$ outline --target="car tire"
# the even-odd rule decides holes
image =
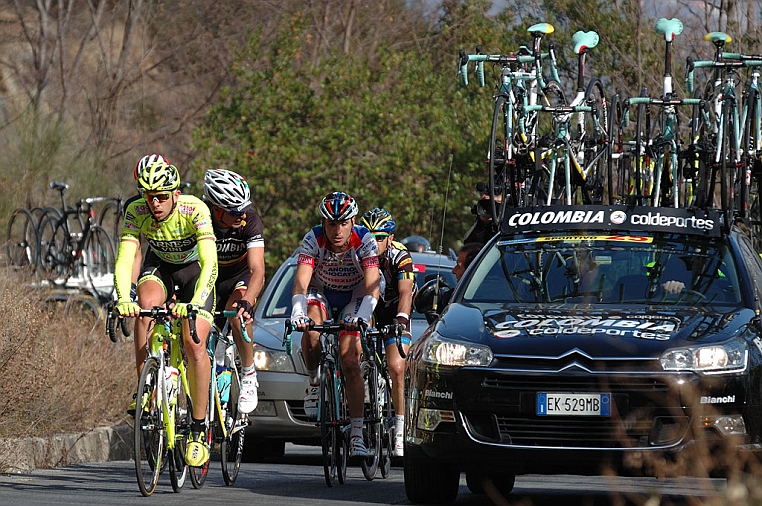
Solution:
[[[285,440],[262,438],[249,438],[245,438],[243,458],[245,462],[263,462],[284,457],[285,452]]]
[[[460,473],[457,469],[448,464],[426,459],[414,459],[405,457],[404,466],[404,478],[406,495],[413,504],[450,504],[454,502],[458,493]]]
[[[511,473],[484,473],[476,471],[466,471],[466,483],[469,491],[475,494],[486,494],[489,492],[485,489],[485,485],[490,481],[500,495],[505,496],[511,493],[515,484],[515,474]]]

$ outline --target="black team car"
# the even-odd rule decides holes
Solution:
[[[460,472],[465,472],[469,490],[481,493],[489,481],[504,495],[512,490],[516,474],[600,474],[611,472],[651,476],[723,476],[735,467],[754,468],[756,451],[762,449],[762,327],[759,316],[762,305],[762,261],[746,235],[738,227],[723,227],[720,213],[712,210],[609,206],[553,207],[508,210],[499,233],[482,251],[458,285],[447,308],[410,350],[406,394],[405,488],[411,502],[453,502],[457,495]]]

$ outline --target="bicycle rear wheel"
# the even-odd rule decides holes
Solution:
[[[178,379],[177,391],[175,395],[175,403],[169,407],[173,412],[172,418],[175,424],[175,435],[173,451],[169,453],[170,457],[169,466],[171,484],[174,492],[180,492],[189,474],[190,467],[185,463],[185,454],[188,437],[190,433],[191,415],[192,411],[190,398],[183,387],[182,382]]]
[[[37,262],[37,249],[38,245],[37,232],[35,218],[29,210],[22,208],[17,208],[9,219],[7,235],[7,264],[13,267],[34,269]]]
[[[609,116],[609,105],[606,99],[602,83],[596,77],[589,82],[585,96],[585,104],[591,107],[592,111],[584,114],[584,136],[580,141],[579,149],[584,150],[579,160],[585,175],[584,191],[583,192],[585,203],[596,204],[603,204],[606,184],[608,153],[610,142],[610,130],[608,130]]]
[[[234,484],[239,472],[243,454],[245,431],[245,423],[242,423],[241,415],[238,408],[238,400],[240,392],[240,378],[238,366],[231,368],[231,381],[229,399],[220,414],[220,421],[225,427],[225,435],[221,442],[220,447],[223,480],[227,486]],[[237,358],[238,353],[236,348],[236,365],[241,363]]]
[[[105,229],[112,240],[114,244],[118,244],[120,240],[124,215],[124,211],[116,200],[108,200],[100,212],[98,219],[98,225]]]
[[[381,454],[379,468],[382,478],[387,478],[390,471],[394,447],[394,434],[392,428],[394,426],[395,420],[391,395],[391,382],[385,369],[383,370],[382,379],[384,380],[383,387],[380,393],[381,413],[381,422],[380,426],[381,432]]]
[[[512,158],[511,149],[511,140],[508,135],[510,125],[513,120],[509,96],[501,94],[496,97],[495,101],[489,147],[488,148],[489,180],[491,196],[494,196],[495,188],[499,187],[503,191],[508,190],[512,206],[519,202],[520,196],[516,194],[515,160],[508,160]],[[493,201],[491,212],[494,222],[497,223],[499,218],[499,206]],[[506,204],[508,199],[503,199]]]
[[[380,408],[378,396],[378,373],[376,368],[371,363],[364,361],[361,365],[364,381],[367,386],[368,397],[364,407],[365,420],[364,427],[364,438],[367,446],[368,456],[362,459],[361,465],[364,477],[369,481],[374,479],[380,463],[382,442],[381,440],[380,415]]]
[[[134,422],[134,432],[133,445],[136,476],[139,488],[143,496],[150,496],[156,488],[161,470],[165,444],[165,435],[162,418],[162,409],[158,392],[160,384],[159,377],[159,364],[156,358],[149,357],[144,364],[139,380],[136,397],[136,406]]]
[[[330,361],[324,361],[321,366],[321,371],[318,415],[321,432],[321,441],[323,461],[324,475],[327,486],[332,487],[337,478],[337,470],[339,458],[339,449],[340,427],[338,421],[338,415],[336,407],[336,391],[334,382],[336,378],[334,364]]]
[[[114,245],[105,229],[95,225],[91,227],[82,253],[86,277],[90,287],[95,295],[102,300],[112,300],[113,284],[116,256]]]

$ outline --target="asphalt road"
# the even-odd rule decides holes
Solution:
[[[150,499],[141,496],[135,480],[133,462],[126,461],[81,465],[55,469],[39,470],[23,475],[0,475],[0,505],[24,506],[51,505],[145,505],[153,502],[165,506],[195,504],[313,506],[347,504],[410,504],[405,495],[402,467],[393,467],[387,479],[365,480],[359,467],[349,468],[347,483],[330,488],[325,485],[318,448],[287,445],[286,457],[270,463],[244,463],[236,483],[231,487],[224,486],[218,461],[213,462],[207,482],[201,490],[193,490],[189,480],[180,494],[173,493],[167,474],[162,476],[156,491]],[[739,495],[746,492],[742,489],[729,491],[725,480],[694,479],[662,480],[643,478],[618,478],[563,476],[533,476],[518,476],[514,492],[505,498],[497,498],[497,504],[520,505],[601,505],[734,504],[747,504]],[[475,505],[490,504],[488,498],[470,493],[463,477],[456,505]],[[742,502],[727,499],[732,495]]]

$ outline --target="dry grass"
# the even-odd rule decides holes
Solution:
[[[41,305],[39,292],[29,291],[28,284],[10,272],[4,272],[0,284],[0,307],[4,308],[4,324],[0,329],[0,377],[5,378],[0,384],[0,437],[44,436],[58,433],[83,432],[98,426],[126,422],[125,406],[136,383],[132,344],[113,344],[105,334],[103,325],[91,314],[85,312],[62,316],[60,307]]]

